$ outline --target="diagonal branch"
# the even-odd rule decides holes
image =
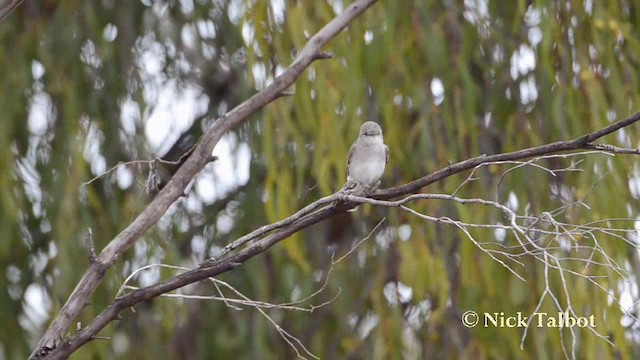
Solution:
[[[375,0],[357,0],[310,38],[291,65],[268,86],[215,121],[200,139],[193,152],[165,187],[131,224],[112,240],[95,259],[45,333],[38,342],[31,357],[45,355],[61,341],[85,305],[104,277],[107,271],[122,253],[128,249],[150,228],[157,222],[166,211],[183,193],[186,186],[210,160],[213,149],[223,135],[243,122],[251,115],[279,97],[302,73],[313,61],[326,57],[321,51],[322,47],[334,38],[353,20],[377,1]],[[52,357],[65,356],[61,354]]]
[[[0,0],[0,22],[4,20],[9,14],[23,2],[23,0]]]
[[[134,305],[187,285],[234,269],[253,257],[258,255],[289,236],[316,223],[354,207],[361,202],[376,203],[376,199],[381,200],[416,193],[423,187],[461,172],[471,170],[480,165],[495,162],[519,160],[571,150],[591,150],[595,147],[591,142],[640,120],[640,112],[628,118],[610,125],[592,134],[585,135],[574,140],[557,142],[513,152],[493,155],[483,155],[450,165],[431,174],[404,185],[378,191],[369,199],[346,196],[340,193],[336,193],[313,202],[291,216],[273,224],[262,227],[249,234],[242,237],[228,245],[223,254],[207,260],[198,267],[154,285],[136,290],[129,294],[117,299],[93,320],[90,324],[62,343],[49,358],[57,359],[66,357],[85,343],[94,339],[103,328],[117,317],[121,311]],[[432,195],[414,195],[405,200],[399,200],[393,204],[400,205],[409,200],[422,197],[437,198],[442,195],[430,194]],[[617,153],[615,148],[597,148],[603,152]],[[250,243],[235,254],[227,257],[225,255]],[[494,202],[487,202],[484,204],[494,204]]]

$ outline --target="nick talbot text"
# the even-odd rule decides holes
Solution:
[[[484,327],[517,328],[536,327],[559,328],[569,328],[576,327],[583,328],[587,327],[596,328],[595,315],[585,316],[575,316],[568,312],[546,313],[548,312],[537,312],[533,313],[528,316],[523,315],[522,312],[518,312],[514,315],[508,316],[504,312],[488,313],[484,312]]]

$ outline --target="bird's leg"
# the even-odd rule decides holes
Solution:
[[[368,196],[378,189],[381,183],[381,182],[379,179],[377,182],[372,185],[365,186],[364,191],[364,195],[367,196]]]
[[[333,207],[334,206],[341,203],[345,201],[347,196],[352,194],[357,191],[359,183],[354,179],[350,178],[337,193],[338,197],[337,201],[333,203]]]
[[[349,180],[348,180],[340,191],[341,192],[345,194],[352,194],[353,192],[356,188],[358,184],[357,180],[351,179]]]

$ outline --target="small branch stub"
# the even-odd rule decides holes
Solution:
[[[95,250],[92,234],[92,229],[88,228],[85,234],[85,241],[87,248],[90,264],[92,264],[96,262],[96,258],[97,256]]]
[[[330,52],[321,52],[314,56],[314,60],[332,59],[334,57],[332,53]]]

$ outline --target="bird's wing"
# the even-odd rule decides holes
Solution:
[[[356,139],[350,148],[348,155],[347,164],[347,175],[349,179],[350,173],[350,171],[349,170],[353,154],[354,154],[355,148],[358,142]]]
[[[384,145],[385,149],[386,161],[384,162],[388,163],[389,159],[389,147],[386,145]]]

